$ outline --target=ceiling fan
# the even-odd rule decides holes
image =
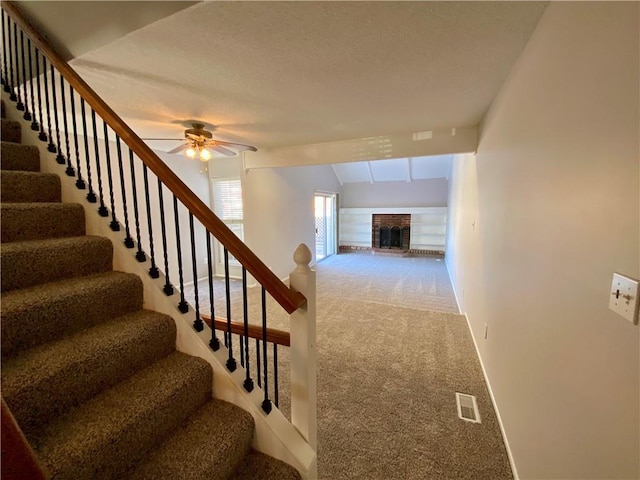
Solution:
[[[211,131],[205,129],[204,123],[192,123],[192,128],[189,128],[184,131],[184,138],[146,138],[142,140],[157,141],[183,141],[183,144],[167,152],[170,153],[178,153],[182,151],[190,158],[198,157],[202,161],[209,161],[212,157],[210,150],[215,151],[229,157],[238,155],[233,149],[240,151],[257,151],[256,147],[239,143],[223,141],[214,139]]]

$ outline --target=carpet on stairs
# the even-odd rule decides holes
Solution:
[[[53,479],[107,479],[134,478],[287,480],[301,477],[287,464],[251,450],[254,427],[253,417],[237,406],[212,398],[213,371],[206,361],[175,351],[176,323],[168,316],[143,309],[143,289],[140,277],[112,270],[113,246],[109,239],[85,235],[85,212],[82,205],[62,203],[60,177],[40,172],[39,148],[22,144],[21,125],[3,118],[1,135],[0,210],[2,229],[0,240],[2,320],[1,324],[3,397],[27,437],[40,462]]]

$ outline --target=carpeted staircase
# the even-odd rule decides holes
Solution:
[[[112,245],[108,239],[86,235],[83,206],[61,203],[60,177],[40,172],[39,149],[21,144],[20,124],[2,119],[1,157],[1,275],[2,395],[46,471],[55,479],[227,479],[284,480],[301,478],[291,466],[250,449],[255,424],[251,415],[236,406],[212,398],[212,369],[206,361],[175,351],[176,328],[172,317],[143,309],[143,282],[135,275],[112,271]]]

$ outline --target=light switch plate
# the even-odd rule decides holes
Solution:
[[[611,291],[609,299],[609,309],[620,315],[634,324],[638,324],[638,292],[639,281],[617,273],[614,273],[611,287]]]

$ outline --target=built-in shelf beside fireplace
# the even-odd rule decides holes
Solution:
[[[445,247],[447,207],[420,207],[386,208],[341,208],[339,219],[339,247],[366,250],[380,247],[372,245],[376,238],[371,234],[374,230],[373,215],[410,215],[410,229],[409,250],[420,253],[444,253]]]

